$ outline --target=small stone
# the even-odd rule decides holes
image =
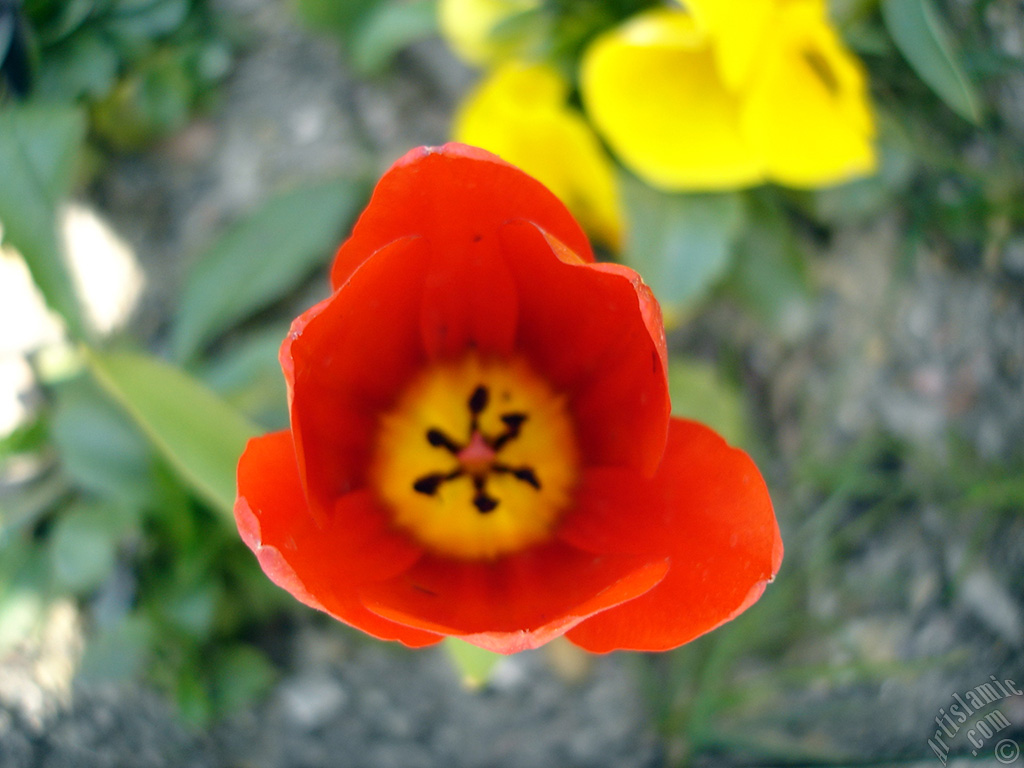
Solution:
[[[308,731],[312,731],[328,722],[347,702],[347,695],[339,682],[327,676],[306,675],[284,682],[279,691],[279,698],[286,718],[296,725]]]

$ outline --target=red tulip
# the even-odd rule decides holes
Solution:
[[[670,417],[664,333],[658,303],[637,274],[621,265],[596,263],[583,232],[560,202],[538,182],[481,149],[451,144],[413,150],[387,171],[331,269],[334,294],[296,319],[279,355],[288,385],[292,429],[252,439],[239,463],[235,514],[240,533],[270,578],[300,600],[376,637],[424,647],[450,635],[504,654],[534,648],[562,634],[588,651],[671,649],[724,623],[755,602],[780,566],[782,545],[767,489],[750,458],[698,423]]]

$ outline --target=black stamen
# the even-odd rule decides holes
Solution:
[[[459,468],[449,473],[431,473],[420,478],[413,483],[413,489],[417,492],[427,495],[434,495],[442,483],[460,477],[463,473],[463,469]]]
[[[506,443],[519,436],[522,425],[528,418],[526,414],[520,413],[510,413],[501,415],[502,422],[506,425],[506,431],[495,439],[492,444],[492,449],[496,451],[500,450]]]
[[[511,430],[518,432],[522,425],[528,418],[527,414],[519,413],[509,413],[501,416],[502,422]]]
[[[484,475],[474,475],[472,481],[476,492],[473,499],[473,504],[481,514],[485,514],[494,510],[498,505],[498,500],[487,494],[485,487],[486,479]]]
[[[433,428],[427,431],[426,436],[427,440],[432,447],[442,447],[454,454],[458,454],[462,448],[459,445],[439,429]]]
[[[491,468],[493,472],[504,474],[511,474],[517,479],[527,483],[539,491],[541,487],[540,482],[534,470],[529,467],[514,468],[500,463],[494,463]]]
[[[415,481],[413,485],[414,490],[425,495],[432,495],[436,493],[438,488],[445,478],[443,474],[439,473],[435,473],[423,477]]]
[[[489,393],[486,387],[478,385],[470,397],[468,402],[468,406],[471,414],[476,415],[480,414],[487,406],[489,399]]]
[[[524,466],[523,468],[515,469],[512,473],[514,477],[529,484],[539,491],[540,487],[540,483],[533,469]]]
[[[498,500],[491,497],[484,492],[480,492],[475,495],[473,499],[473,504],[480,513],[486,514],[494,510],[498,505]]]

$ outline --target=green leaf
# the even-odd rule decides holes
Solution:
[[[11,432],[0,438],[0,462],[9,457],[19,454],[37,452],[41,450],[46,446],[48,439],[48,420],[44,414],[36,414],[31,421],[19,425]]]
[[[630,178],[624,188],[629,227],[624,262],[638,271],[660,301],[668,324],[678,320],[681,314],[701,298],[727,270],[744,218],[742,201],[738,193],[670,195],[659,192]]]
[[[744,445],[747,434],[747,429],[744,405],[741,392],[736,386],[724,380],[712,365],[698,361],[673,359],[669,366],[669,384],[673,415],[698,421],[712,428],[733,445]]]
[[[100,586],[113,570],[120,525],[116,515],[108,507],[77,505],[63,511],[55,524],[49,543],[51,565],[56,585],[78,594],[84,594]]]
[[[76,35],[52,50],[48,50],[45,58],[41,61],[36,84],[38,92],[53,100],[73,101],[84,95],[96,99],[105,96],[113,86],[117,77],[119,62],[117,54],[98,34],[84,33]]]
[[[105,142],[115,148],[130,151],[141,149],[157,138],[180,128],[186,123],[195,95],[195,86],[187,69],[187,63],[183,57],[168,50],[148,58],[136,67],[100,100],[94,103],[91,113],[93,132]]]
[[[91,682],[128,680],[141,674],[150,656],[156,633],[151,623],[143,615],[128,615],[113,624],[101,627],[90,638],[85,648],[82,660],[76,676],[78,680]]]
[[[12,14],[0,15],[0,62],[4,62],[7,56],[10,51],[12,42],[14,38],[15,22],[17,17]]]
[[[189,360],[207,343],[234,324],[267,305],[294,287],[317,266],[327,261],[338,243],[340,233],[364,200],[366,190],[362,183],[350,180],[336,180],[295,190],[272,199],[230,229],[196,263],[189,274],[172,333],[171,344],[174,359]]]
[[[921,78],[949,107],[970,122],[978,124],[982,118],[980,102],[973,85],[968,78],[950,40],[950,35],[939,15],[932,0],[883,0],[881,7],[886,26],[901,53]]]
[[[182,664],[170,674],[170,680],[174,689],[174,696],[178,709],[178,713],[186,723],[195,728],[203,728],[208,726],[214,714],[214,708],[208,682],[204,677],[199,669],[187,664]]]
[[[809,319],[810,299],[803,254],[793,234],[791,226],[785,212],[772,196],[753,196],[748,208],[749,218],[748,225],[737,247],[737,262],[730,278],[730,287],[746,305],[784,332],[801,330]]]
[[[346,41],[352,37],[359,26],[359,22],[379,4],[382,0],[346,0],[342,2],[335,0],[295,0],[295,7],[300,20],[315,30],[335,33]]]
[[[259,429],[201,384],[179,369],[153,357],[139,353],[90,351],[88,355],[91,369],[101,384],[129,413],[186,483],[230,520],[236,492],[235,475],[237,462],[249,438],[258,433]]]
[[[21,253],[33,278],[50,307],[62,315],[70,332],[80,337],[85,335],[85,328],[69,271],[63,257],[57,234],[57,216],[59,204],[69,189],[76,161],[84,138],[85,124],[79,110],[67,107],[31,105],[27,106],[8,106],[0,112],[0,167],[3,171],[0,183],[0,218],[4,241]]]
[[[6,545],[0,555],[0,656],[40,628],[44,619],[50,587],[50,572],[43,548],[31,547],[12,548]]]
[[[58,508],[71,492],[67,479],[59,473],[51,473],[44,477],[19,488],[14,493],[8,492],[0,496],[0,551],[25,537],[30,537],[33,529],[48,515]],[[0,584],[4,578],[4,573],[0,568]],[[0,556],[0,563],[5,559]]]
[[[56,388],[56,405],[53,416],[52,436],[59,453],[63,469],[84,489],[115,498],[131,506],[140,507],[152,499],[154,478],[148,443],[128,417],[101,392],[87,376]]]
[[[191,0],[121,0],[115,4],[110,17],[109,29],[116,35],[135,41],[150,43],[155,39],[168,35],[183,25],[188,15]]]
[[[40,42],[46,47],[50,46],[78,30],[94,12],[96,8],[96,0],[63,0],[54,4],[56,13],[48,19],[44,29],[40,34]],[[32,7],[33,3],[29,3],[28,14],[32,16]]]
[[[437,34],[438,30],[436,1],[432,0],[414,0],[410,2],[395,0],[374,8],[361,23],[352,43],[351,54],[353,64],[357,71],[365,75],[377,74],[384,69],[397,52],[413,42]]]
[[[277,670],[265,654],[250,645],[234,645],[220,650],[215,657],[212,679],[212,699],[218,714],[229,714],[245,708],[250,705],[261,695],[268,690],[277,677]]]
[[[288,325],[281,323],[261,328],[241,338],[232,338],[231,343],[204,362],[198,373],[204,382],[235,407],[268,429],[281,429],[287,427],[288,419],[286,389],[278,358],[278,352],[288,332]]]
[[[494,668],[503,657],[493,652],[477,647],[455,637],[448,637],[443,642],[444,648],[460,676],[463,684],[470,688],[476,688],[486,684]]]
[[[167,594],[161,595],[159,606],[161,612],[174,626],[194,639],[201,640],[208,638],[214,625],[217,607],[222,591],[219,584],[211,580],[207,575],[207,580],[201,580],[195,584],[187,586],[177,585]]]

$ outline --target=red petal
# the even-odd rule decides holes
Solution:
[[[512,277],[500,254],[498,242],[494,232],[488,230],[465,242],[452,239],[441,242],[435,238],[431,240],[430,264],[422,296],[421,323],[422,340],[427,354],[431,359],[459,357],[471,348],[482,354],[507,357],[513,353],[518,312],[516,290]]]
[[[492,234],[506,221],[520,219],[531,220],[564,242],[584,259],[592,261],[593,255],[584,233],[560,201],[540,183],[494,155],[473,147],[451,143],[440,147],[422,147],[412,150],[396,162],[380,180],[368,206],[358,221],[351,237],[339,250],[332,268],[332,284],[335,289],[342,285],[369,255],[396,239],[410,235],[423,236],[438,248],[464,247],[478,236]]]
[[[390,243],[366,262],[338,292],[297,319],[281,350],[281,361],[289,386],[292,425],[300,471],[310,501],[319,514],[325,514],[337,498],[363,485],[380,412],[390,407],[403,388],[424,363],[419,312],[429,258],[427,242],[417,238],[407,238]]]
[[[588,554],[556,541],[491,563],[454,561],[427,555],[407,571],[388,581],[365,586],[360,592],[363,604],[373,612],[400,623],[443,634],[458,635],[475,644],[504,654],[538,646],[561,634],[587,616],[642,594],[664,577],[665,565],[663,558]]]
[[[565,245],[528,222],[519,222],[505,225],[500,232],[505,257],[515,277],[519,294],[518,347],[555,389],[568,394],[584,459],[586,465],[625,465],[653,475],[664,451],[670,407],[664,333],[658,305],[636,272],[618,265],[582,263]]]
[[[235,518],[243,541],[252,549],[269,578],[302,602],[381,639],[394,639],[411,646],[431,645],[441,638],[437,635],[391,622],[366,610],[356,598],[356,589],[367,580],[392,577],[412,564],[420,555],[419,549],[390,530],[385,517],[374,505],[368,493],[350,494],[341,500],[324,527],[317,525],[306,507],[290,433],[285,430],[250,440],[237,468],[239,493],[235,506]]]
[[[710,429],[697,423],[673,418],[664,460],[655,477],[647,483],[625,470],[602,469],[589,471],[582,486],[578,510],[567,517],[559,531],[560,538],[591,551],[669,554],[670,568],[666,579],[648,593],[584,621],[567,634],[570,640],[588,650],[601,653],[616,649],[665,650],[683,644],[735,617],[757,600],[780,566],[783,548],[768,492],[756,467],[744,452],[731,448]]]

